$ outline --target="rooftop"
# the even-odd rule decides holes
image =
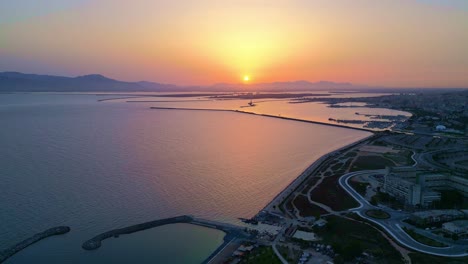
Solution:
[[[434,217],[445,215],[463,216],[465,214],[461,211],[457,210],[428,210],[430,211],[425,211],[417,212],[413,213],[414,216],[421,217],[421,218]]]
[[[468,230],[468,220],[455,220],[457,221],[448,222],[443,224],[444,227],[453,227]]]

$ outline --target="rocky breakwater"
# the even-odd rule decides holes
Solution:
[[[0,251],[0,263],[1,263],[18,252],[31,245],[41,240],[50,236],[59,235],[67,233],[70,231],[70,227],[66,226],[59,226],[57,227],[51,228],[44,231],[36,234],[31,237],[26,239],[15,245],[2,251]]]
[[[189,223],[193,221],[193,216],[184,215],[170,218],[161,219],[130,226],[118,229],[111,230],[98,235],[87,241],[82,244],[82,248],[86,250],[94,250],[100,247],[102,240],[112,237],[117,237],[123,234],[128,234],[163,225],[171,224],[176,223]]]

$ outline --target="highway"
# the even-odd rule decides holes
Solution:
[[[340,186],[348,192],[359,204],[359,206],[349,210],[355,212],[360,216],[382,227],[386,232],[392,236],[395,241],[404,246],[419,252],[445,257],[461,257],[468,256],[468,246],[465,244],[454,244],[447,247],[434,247],[422,244],[416,241],[405,232],[402,230],[402,226],[407,226],[407,224],[401,221],[409,216],[409,214],[391,209],[385,208],[385,211],[390,214],[390,219],[377,219],[369,217],[365,214],[366,211],[372,209],[384,209],[380,207],[372,205],[350,186],[348,182],[350,178],[359,175],[377,174],[380,171],[360,171],[358,172],[353,172],[343,175],[339,180]]]

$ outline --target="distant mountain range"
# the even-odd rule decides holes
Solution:
[[[140,91],[168,91],[175,86],[155,83],[147,83],[143,82],[139,83],[135,82],[125,82],[112,79],[106,77],[98,74],[87,75],[75,77],[52,76],[48,75],[25,74],[17,72],[0,72],[0,92],[95,92],[99,91],[104,92],[117,92]]]
[[[54,76],[48,75],[27,74],[16,72],[0,72],[0,92],[190,92],[194,91],[203,92],[253,91],[286,92],[291,91],[321,91],[325,90],[336,91],[376,91],[380,92],[389,91],[395,91],[395,89],[389,88],[384,89],[377,87],[357,86],[350,83],[340,83],[325,81],[315,82],[301,81],[248,84],[231,84],[223,83],[207,86],[177,86],[177,85],[143,81],[137,82],[126,82],[108,78],[99,74],[94,74],[75,77]],[[403,92],[402,88],[397,90]]]

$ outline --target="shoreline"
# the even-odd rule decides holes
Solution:
[[[276,213],[283,214],[279,207],[284,200],[288,198],[291,193],[292,193],[304,183],[311,175],[314,171],[322,165],[324,161],[331,157],[335,155],[339,152],[344,150],[355,146],[377,135],[373,132],[372,134],[359,140],[353,142],[334,150],[323,155],[306,168],[301,174],[292,181],[280,192],[261,210],[257,214],[257,215],[263,212]],[[271,207],[277,205],[274,209]],[[277,210],[279,212],[273,212]]]

